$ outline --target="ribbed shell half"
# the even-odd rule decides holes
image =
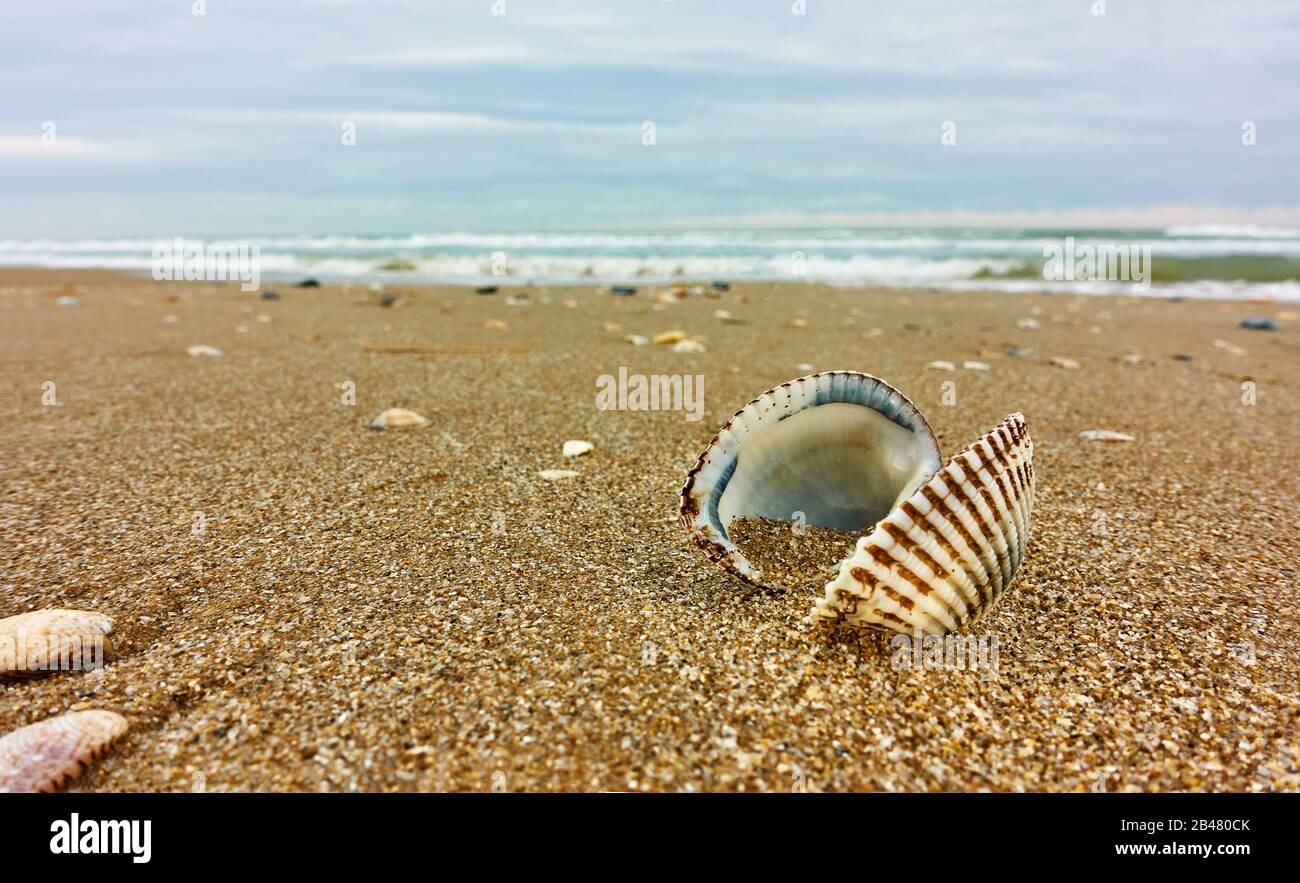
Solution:
[[[21,728],[0,739],[0,793],[50,792],[58,790],[81,775],[92,762],[102,756],[129,728],[124,717],[113,712],[98,710],[87,710],[68,713]]]
[[[775,588],[727,536],[727,525],[738,516],[796,519],[842,530],[868,529],[812,611],[812,619],[911,633],[940,634],[967,626],[985,613],[1010,584],[1024,556],[1033,498],[1032,446],[1022,414],[1015,414],[942,466],[937,443],[924,417],[905,396],[883,381],[860,372],[835,371],[801,377],[766,392],[737,412],[715,437],[686,476],[678,512],[694,544],[726,571],[752,585]]]
[[[879,523],[871,534],[861,539],[813,610],[813,620],[845,623],[906,633],[943,634],[969,625],[985,614],[1005,592],[1024,558],[1034,494],[1033,447],[1022,414],[1016,413],[950,460],[940,471]]]

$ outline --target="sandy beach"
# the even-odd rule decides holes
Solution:
[[[1,617],[50,606],[96,610],[114,618],[119,659],[103,670],[0,685],[0,733],[73,709],[101,708],[125,715],[131,730],[76,786],[85,791],[399,791],[1300,790],[1300,630],[1297,579],[1300,484],[1291,465],[1300,435],[1300,322],[1286,305],[1122,297],[848,289],[763,281],[658,305],[655,285],[621,298],[602,288],[529,287],[504,281],[494,296],[454,287],[388,287],[394,306],[363,285],[302,289],[272,282],[278,301],[222,283],[165,283],[102,271],[0,271],[0,344],[5,390],[0,438]],[[816,631],[807,622],[813,595],[748,591],[689,547],[675,509],[684,474],[723,422],[762,390],[815,370],[863,370],[894,383],[926,414],[947,457],[1016,410],[1028,416],[1038,482],[1029,555],[1006,599],[975,630],[999,641],[997,672],[896,670],[884,634]],[[598,410],[599,376],[635,373],[704,376],[703,412]],[[374,432],[368,423],[389,407],[411,408],[431,421],[423,428]],[[673,330],[701,340],[703,353],[624,340]],[[494,347],[500,352],[367,352],[374,347]],[[1131,443],[1081,442],[1092,428],[1130,433]],[[593,453],[566,460],[562,443],[589,439]],[[1273,332],[1239,328],[1248,315],[1277,319]],[[575,469],[577,477],[547,482],[540,470]],[[201,343],[222,350],[219,358],[186,354]]]

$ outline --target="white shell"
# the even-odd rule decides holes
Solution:
[[[868,530],[814,609],[812,619],[913,633],[940,634],[966,626],[985,613],[1009,586],[1025,554],[1034,489],[1032,446],[1022,414],[1015,414],[942,466],[937,443],[923,415],[898,391],[871,375],[840,371],[804,376],[768,391],[737,412],[698,459],[682,487],[679,514],[693,542],[711,559],[743,581],[762,587],[772,587],[727,536],[726,526],[736,517],[749,515],[790,520],[803,516],[809,523],[845,530],[865,524]]]
[[[97,612],[55,608],[34,611],[0,619],[0,678],[10,677],[17,678],[37,676],[64,670],[84,670],[101,667],[114,659],[114,650],[109,636],[113,630],[112,618]]]
[[[568,440],[563,443],[562,450],[562,457],[570,458],[581,456],[590,453],[593,449],[593,445],[590,441],[582,440]]]
[[[187,353],[192,357],[219,357],[223,355],[223,351],[213,346],[204,344],[198,344],[187,347]]]
[[[382,430],[411,427],[422,427],[428,425],[429,420],[416,412],[400,408],[390,408],[378,415],[370,424],[370,428]]]
[[[48,792],[57,790],[82,774],[88,765],[103,754],[127,729],[127,722],[122,716],[109,711],[88,710],[69,713],[21,728],[0,738],[0,793]]]
[[[851,531],[875,522],[919,487],[941,464],[938,446],[927,422],[907,398],[882,380],[860,372],[830,371],[797,378],[765,392],[735,414],[718,433],[689,472],[681,492],[679,514],[692,539],[705,555],[745,582],[762,587],[770,585],[727,535],[727,525],[738,516],[757,516],[789,520],[802,517],[807,523]]]
[[[1009,587],[1025,553],[1034,493],[1032,447],[1023,416],[1018,412],[954,457],[915,493],[893,509],[841,564],[839,576],[827,585],[825,597],[818,601],[812,613],[814,621],[840,622],[907,633],[942,634],[967,626],[987,612]]]
[[[1131,442],[1135,440],[1134,436],[1128,434],[1106,429],[1096,429],[1092,430],[1087,430],[1080,433],[1080,440],[1090,442],[1096,441],[1116,443],[1119,442]]]
[[[555,481],[578,477],[580,473],[573,470],[550,469],[538,471],[538,476],[544,480],[549,481]]]

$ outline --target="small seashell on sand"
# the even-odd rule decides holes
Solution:
[[[963,367],[965,370],[984,371],[989,371],[990,367],[988,364],[980,361],[967,360],[963,362]]]
[[[673,353],[681,353],[696,354],[705,352],[705,348],[703,344],[697,340],[687,339],[679,342],[674,345],[672,349]]]
[[[654,336],[653,343],[660,345],[666,345],[675,344],[686,339],[687,335],[684,331],[677,329],[666,331]]]
[[[811,372],[815,370],[815,366],[810,363],[801,363],[796,365],[796,369],[802,371],[807,372]]]
[[[580,473],[572,470],[554,469],[546,469],[538,472],[538,476],[547,481],[555,481],[578,477]]]
[[[808,326],[808,320],[801,317],[797,317],[789,320],[788,325],[795,328],[803,328]]]
[[[383,430],[412,427],[422,427],[428,425],[429,420],[416,412],[401,408],[390,408],[378,415],[370,424],[371,429]]]
[[[1017,321],[1017,328],[1024,330],[1036,330],[1041,326],[1037,319],[1030,318],[1024,318]]]
[[[906,397],[880,379],[856,371],[827,371],[795,379],[767,391],[733,415],[689,470],[680,495],[679,515],[693,543],[712,561],[740,580],[761,587],[776,587],[727,534],[735,519],[762,518],[795,521],[839,531],[865,532],[812,612],[813,622],[837,622],[904,633],[941,634],[967,626],[986,613],[1010,586],[1025,553],[1034,494],[1033,446],[1022,414],[1015,413],[945,463],[927,421]]]
[[[1139,353],[1129,353],[1121,356],[1121,361],[1130,364],[1139,364],[1144,360],[1144,356]]]
[[[730,312],[724,309],[719,309],[714,311],[713,316],[715,319],[722,320],[727,320],[733,318]]]
[[[485,322],[483,326],[485,330],[494,331],[503,331],[507,330],[507,325],[503,320],[492,319]]]
[[[79,297],[68,295],[61,296],[56,300],[56,304],[60,307],[78,307],[80,303]]]
[[[127,731],[127,722],[120,714],[102,710],[75,711],[15,730],[0,739],[0,793],[52,792],[58,790],[84,773],[89,764],[103,755],[113,743]]]
[[[1243,355],[1247,353],[1246,349],[1229,341],[1218,339],[1214,339],[1211,344],[1217,348],[1222,349],[1234,355]]]
[[[635,346],[642,346],[650,344],[650,338],[642,335],[636,335],[635,334],[625,336],[624,340],[628,343]]]
[[[1049,360],[1052,365],[1063,369],[1072,370],[1080,368],[1080,363],[1075,360],[1063,357],[1053,357]]]
[[[584,440],[568,440],[563,443],[562,450],[562,455],[567,458],[578,457],[590,453],[594,447],[591,442]]]
[[[955,371],[955,367],[952,362],[935,360],[927,363],[926,367],[930,369],[939,370],[950,372]]]
[[[113,630],[111,617],[92,611],[54,608],[34,611],[0,619],[0,677],[20,678],[38,676],[61,670],[84,670],[101,667],[115,658],[114,648],[109,637]]]
[[[223,351],[210,345],[201,344],[187,347],[187,353],[192,357],[219,357],[223,355]]]
[[[1099,429],[1080,432],[1080,440],[1087,442],[1109,442],[1114,443],[1135,441],[1135,437],[1131,435],[1110,430]]]

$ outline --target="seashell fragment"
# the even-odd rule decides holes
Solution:
[[[1080,368],[1080,363],[1076,360],[1059,356],[1050,358],[1050,363],[1054,366],[1069,370],[1074,370]]]
[[[1080,440],[1090,442],[1095,441],[1116,443],[1121,442],[1131,442],[1135,440],[1134,436],[1127,434],[1105,429],[1097,429],[1084,431],[1080,433]]]
[[[963,367],[965,370],[986,371],[990,371],[990,366],[986,363],[978,361],[968,360],[963,362]]]
[[[562,450],[562,455],[567,458],[582,456],[591,452],[594,446],[591,442],[584,440],[568,440],[563,443]]]
[[[539,477],[547,481],[555,481],[565,479],[578,477],[580,473],[576,471],[572,470],[546,469],[538,472]]]
[[[1040,328],[1040,323],[1035,318],[1024,318],[1017,321],[1017,328],[1024,330],[1035,330]]]
[[[642,335],[633,335],[635,334],[625,336],[624,340],[628,343],[634,346],[643,346],[650,343],[650,338]]]
[[[680,330],[669,330],[654,336],[652,342],[658,345],[666,345],[675,344],[686,339],[686,335],[684,331]]]
[[[0,678],[20,678],[37,676],[57,671],[100,669],[116,657],[109,636],[114,629],[111,618],[101,613],[70,609],[43,609],[0,619]]]
[[[1246,349],[1229,341],[1221,339],[1213,339],[1211,344],[1215,347],[1226,351],[1233,355],[1243,355],[1247,353]]]
[[[371,429],[383,430],[412,427],[422,427],[428,425],[429,420],[416,412],[401,408],[390,408],[378,415],[370,424]]]
[[[688,473],[681,491],[679,515],[694,545],[739,580],[761,587],[775,587],[728,536],[727,528],[736,518],[751,517],[799,521],[831,529],[866,532],[812,613],[813,621],[835,621],[908,633],[916,629],[934,635],[962,627],[985,613],[1009,586],[1024,555],[1033,497],[1032,445],[1022,415],[1015,414],[943,465],[935,437],[924,417],[904,395],[880,379],[859,372],[831,371],[800,377],[764,393],[736,413],[718,433]]]
[[[937,360],[926,363],[926,367],[930,369],[939,370],[950,372],[955,371],[955,366],[952,362]]]
[[[673,353],[687,353],[696,354],[705,352],[705,348],[703,344],[696,340],[690,339],[679,341],[672,348]]]
[[[223,355],[223,351],[213,346],[202,344],[187,347],[187,353],[192,357],[219,357]]]
[[[127,721],[119,714],[102,710],[89,710],[68,713],[21,728],[0,738],[0,793],[53,792],[84,773],[89,764],[104,754],[112,744],[127,731]]]

